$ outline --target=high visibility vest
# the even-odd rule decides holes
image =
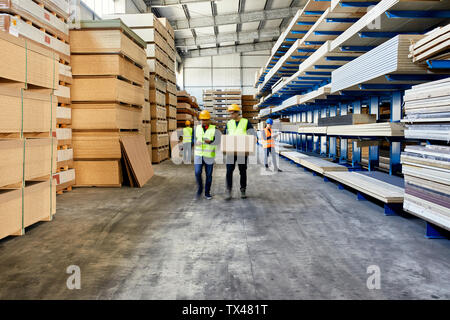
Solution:
[[[194,151],[195,156],[200,156],[210,158],[214,158],[215,154],[216,146],[211,144],[203,143],[204,140],[204,139],[208,139],[212,141],[214,140],[216,126],[214,125],[209,125],[208,130],[204,131],[201,125],[198,125],[195,132],[196,136],[196,141],[200,142],[203,144],[198,145],[196,143],[195,148],[195,153]]]
[[[227,123],[227,134],[230,135],[246,135],[247,133],[248,119],[243,118],[242,117],[237,126],[235,120],[229,120]]]
[[[271,148],[275,147],[274,138],[273,140],[271,129],[270,130],[267,126],[264,130],[265,134],[265,140],[263,140],[263,148]]]
[[[183,143],[191,143],[192,141],[192,128],[190,127],[186,127],[184,128],[183,129]]]

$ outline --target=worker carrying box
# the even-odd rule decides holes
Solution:
[[[221,141],[222,152],[226,154],[226,177],[227,193],[226,200],[230,200],[232,196],[232,187],[233,173],[237,163],[239,168],[240,178],[240,184],[241,198],[243,199],[247,198],[246,192],[247,182],[247,175],[248,155],[256,153],[256,140],[257,140],[253,126],[248,120],[249,119],[242,118],[240,113],[241,109],[237,104],[232,104],[228,109],[231,119],[227,123],[225,134],[222,138]],[[253,133],[253,135],[249,135],[249,133]]]

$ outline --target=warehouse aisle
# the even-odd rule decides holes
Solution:
[[[144,189],[78,189],[59,197],[58,214],[53,222],[40,224],[28,231],[26,236],[0,241],[0,299],[36,298],[43,299],[345,299],[450,299],[450,268],[449,241],[424,239],[424,224],[421,220],[384,216],[382,208],[371,202],[358,202],[352,192],[338,190],[337,186],[283,161],[282,166],[285,172],[272,176],[261,175],[258,167],[251,167],[247,200],[234,199],[229,202],[223,200],[225,170],[223,166],[215,168],[213,188],[214,200],[193,202],[194,184],[193,167],[177,166],[167,161],[155,167],[156,175]],[[375,264],[381,268],[381,290],[367,290],[367,267]],[[81,268],[81,290],[68,290],[66,268],[75,264]]]

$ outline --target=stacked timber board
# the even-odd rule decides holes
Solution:
[[[356,172],[335,172],[327,171],[325,176],[367,195],[368,195],[385,203],[402,203],[404,198],[404,189],[402,188],[376,178]]]
[[[423,74],[428,73],[427,68],[422,65],[414,64],[408,57],[410,42],[421,38],[419,35],[398,35],[364,54],[349,62],[332,72],[331,93],[335,92],[353,87],[369,81],[381,83],[386,81],[385,76],[393,74]]]
[[[331,117],[318,118],[318,126],[326,126],[347,125],[355,125],[372,123],[376,123],[376,115],[364,114],[346,114],[348,115],[343,115]]]
[[[208,111],[211,115],[212,118],[214,114],[214,103],[213,98],[214,94],[214,90],[209,89],[207,90],[203,90],[203,109]],[[215,125],[216,124],[213,120],[211,123]]]
[[[427,221],[446,229],[450,231],[450,147],[439,145],[428,145],[424,146],[407,146],[401,156],[402,169],[405,179],[405,198],[403,206],[404,210],[422,218]]]
[[[54,92],[58,84],[58,55],[30,40],[22,37],[16,37],[0,30],[0,48],[2,48],[2,59],[0,59],[0,76],[1,80],[0,89],[0,238],[12,235],[23,235],[26,228],[40,221],[50,221],[56,212],[56,187],[53,175],[56,170],[56,141],[55,137],[57,101]]]
[[[445,79],[426,83],[414,86],[409,90],[405,91],[404,99],[405,112],[406,116],[404,122],[408,123],[405,133],[405,138],[416,139],[421,139],[443,141],[450,142],[450,77]]]
[[[169,158],[168,135],[176,129],[176,87],[175,64],[175,57],[176,53],[175,48],[174,31],[166,18],[158,18],[153,14],[147,13],[145,14],[131,14],[109,15],[108,18],[119,18],[130,28],[145,41],[147,45],[146,50],[147,63],[150,73],[149,79],[150,89],[150,93],[149,97],[151,116],[150,118],[151,124],[146,124],[145,120],[142,130],[146,138],[148,147],[152,152],[152,163],[159,163]],[[166,115],[162,118],[162,111],[163,107]]]
[[[257,98],[256,100],[253,95],[242,95],[242,115],[243,117],[248,119],[252,125],[256,128],[257,125],[259,120],[257,118],[259,111],[254,107],[258,102]]]
[[[236,104],[240,107],[242,107],[242,94],[241,90],[231,89],[226,89],[224,90],[214,90],[212,93],[212,98],[213,112],[211,115],[213,121],[216,125],[219,130],[224,131],[226,124],[229,119],[229,114],[227,110],[232,104]]]
[[[191,121],[191,124],[194,125],[194,122],[198,119],[199,111],[199,107],[197,103],[196,98],[185,91],[177,91],[177,128],[184,128],[187,120]]]
[[[143,112],[145,105],[145,73],[144,68],[146,64],[145,42],[119,20],[103,20],[101,21],[81,21],[81,29],[70,30],[72,57],[73,80],[72,89],[72,116],[74,159],[74,165],[77,173],[76,178],[76,186],[121,186],[123,179],[121,167],[122,154],[120,144],[120,137],[139,135],[139,130],[142,126]]]
[[[48,1],[44,0],[38,2],[30,0],[0,0],[0,29],[18,37],[31,41],[37,45],[50,50],[55,56],[59,57],[59,62],[56,66],[58,73],[57,83],[54,93],[56,102],[58,106],[56,110],[56,125],[55,132],[57,140],[58,149],[57,154],[57,167],[55,176],[57,183],[57,192],[61,193],[65,190],[70,190],[76,179],[72,179],[63,184],[59,183],[59,176],[61,173],[67,176],[74,176],[71,140],[72,129],[71,128],[71,110],[70,106],[71,100],[70,86],[72,82],[70,62],[69,31],[68,19],[69,13],[69,8],[66,1]]]
[[[418,63],[422,63],[426,61],[429,68],[434,69],[440,69],[439,65],[441,61],[445,61],[450,59],[450,24],[445,25],[447,26],[437,28],[431,32],[427,35],[416,41],[410,45],[410,51],[409,58],[412,58],[413,62]]]
[[[327,126],[327,135],[358,136],[364,137],[375,136],[381,136],[400,137],[404,136],[404,128],[403,124],[399,123],[391,123],[388,122],[384,123],[374,123],[353,125],[331,126]]]

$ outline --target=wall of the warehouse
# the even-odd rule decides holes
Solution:
[[[256,71],[260,69],[267,61],[271,51],[257,51],[238,54],[192,58],[185,59],[177,79],[178,86],[196,97],[200,104],[203,102],[202,95],[204,89],[241,89],[244,94],[253,94],[257,91],[254,87]]]

